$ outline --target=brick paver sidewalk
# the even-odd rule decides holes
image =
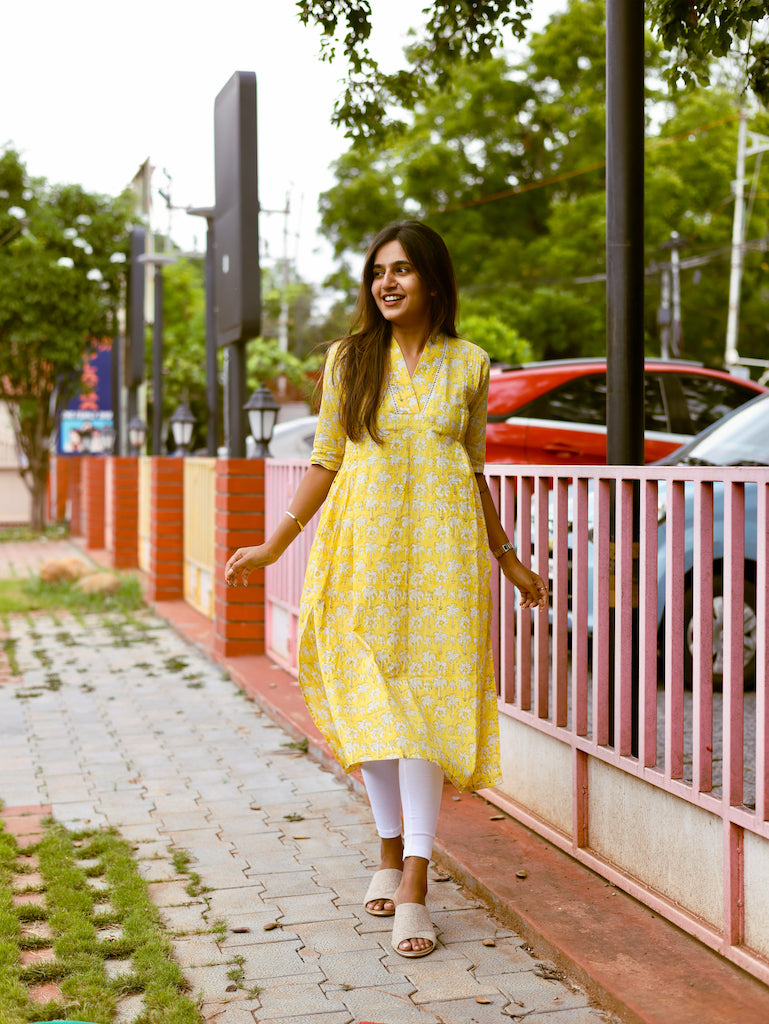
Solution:
[[[173,939],[174,951],[202,1005],[203,1018],[225,1024],[264,1022],[335,1024],[376,1021],[386,1024],[481,1024],[525,1019],[528,1024],[599,1024],[609,1018],[547,963],[533,958],[518,936],[501,924],[451,880],[433,882],[428,902],[439,937],[439,949],[426,959],[405,960],[391,950],[388,920],[367,915],[360,904],[379,849],[369,809],[364,799],[294,746],[287,734],[247,699],[222,670],[153,615],[143,612],[128,618],[62,615],[12,619],[10,629],[21,674],[0,684],[0,795],[7,806],[51,804],[54,817],[67,827],[114,825],[136,845],[136,855]],[[179,850],[188,851],[202,888],[190,897],[170,858]]]

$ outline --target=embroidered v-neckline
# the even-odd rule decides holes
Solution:
[[[398,347],[398,356],[402,362],[402,372],[398,375],[403,378],[405,372],[403,383],[408,380],[412,395],[417,405],[418,413],[423,413],[426,409],[430,400],[443,364],[445,360],[447,348],[447,339],[444,335],[442,339],[443,343],[441,352],[434,357],[436,363],[434,375],[422,401],[420,401],[419,393],[415,384],[415,377],[423,375],[420,373],[426,353],[432,344],[437,346],[438,338],[429,340],[422,352],[413,374],[409,374],[405,358],[396,341],[393,338],[391,344]],[[387,387],[396,412],[401,412],[396,396],[391,377]]]

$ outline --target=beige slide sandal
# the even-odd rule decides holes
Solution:
[[[364,899],[364,909],[373,916],[393,916],[396,911],[387,909],[375,910],[368,907],[369,903],[378,900],[388,900],[394,902],[394,894],[401,881],[402,871],[398,869],[380,869],[373,875]]]
[[[408,958],[416,958],[425,956],[433,952],[436,947],[436,936],[427,907],[423,904],[405,903],[396,906],[392,937],[392,947],[401,956]],[[433,944],[424,950],[402,950],[398,947],[403,941],[418,938],[429,940]]]

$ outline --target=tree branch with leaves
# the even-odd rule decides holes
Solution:
[[[677,55],[676,63],[668,71],[668,81],[674,86],[679,83],[705,86],[709,84],[713,60],[736,55],[743,67],[744,88],[751,91],[765,104],[769,98],[769,2],[764,0],[647,0],[646,13],[657,32],[664,47]]]
[[[368,47],[373,24],[370,0],[299,0],[296,4],[302,24],[315,26],[321,32],[321,58],[332,62],[340,50],[349,67],[347,87],[334,108],[332,123],[345,128],[348,138],[380,137],[403,128],[406,122],[393,116],[393,107],[409,110],[428,88],[449,87],[451,68],[459,62],[473,62],[487,57],[508,39],[523,39],[530,16],[531,0],[438,0],[423,9],[426,21],[409,52],[409,66],[392,73],[383,72]]]

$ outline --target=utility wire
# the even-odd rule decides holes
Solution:
[[[595,171],[606,166],[605,160],[584,167],[560,173],[549,178],[531,182],[489,195],[442,207],[430,212],[434,214],[452,212],[521,194]],[[700,134],[738,119],[740,115],[734,114],[700,126],[684,130],[674,135],[649,141],[644,148],[646,152],[657,149],[690,136]]]

